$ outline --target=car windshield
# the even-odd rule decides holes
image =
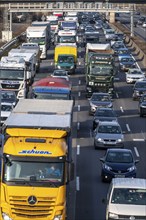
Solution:
[[[132,153],[126,152],[120,152],[116,151],[118,152],[108,152],[107,157],[106,155],[106,160],[107,162],[118,163],[131,163],[133,162],[133,158],[131,154]]]
[[[112,195],[111,202],[111,203],[118,204],[135,205],[146,205],[146,189],[139,189],[127,188],[129,189],[125,188],[115,188]]]
[[[129,71],[129,74],[133,74],[134,76],[134,74],[141,75],[143,73],[141,71],[135,70],[133,71]]]
[[[6,105],[2,104],[1,107],[1,111],[3,111],[7,112],[12,111],[12,105]]]
[[[105,102],[106,101],[110,101],[110,97],[107,95],[103,95],[93,94],[91,100],[94,101],[100,101]]]
[[[16,96],[12,93],[8,92],[1,92],[1,101],[5,100],[6,102],[6,100],[9,101],[10,100],[11,101],[15,101],[16,100]]]
[[[98,129],[98,133],[103,133],[116,134],[120,134],[121,132],[121,130],[119,126],[113,125],[100,125]]]
[[[24,70],[22,69],[17,70],[19,69],[0,69],[0,79],[5,79],[10,80],[8,79],[15,80],[20,80],[24,79]]]
[[[135,84],[135,88],[146,88],[146,82],[139,82]]]
[[[133,62],[135,61],[131,58],[121,58],[121,62]]]

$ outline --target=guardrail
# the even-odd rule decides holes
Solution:
[[[10,41],[5,44],[1,47],[0,48],[0,56],[3,55],[4,51],[5,52],[12,46],[16,43],[21,41],[26,35],[26,34],[24,31],[23,33],[14,38]]]

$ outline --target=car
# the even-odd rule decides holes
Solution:
[[[89,115],[94,115],[95,112],[97,108],[105,107],[110,108],[114,107],[113,106],[112,100],[110,95],[107,93],[94,92],[89,100],[90,109],[89,111]]]
[[[131,57],[129,49],[125,47],[124,49],[124,47],[119,49],[116,51],[116,55],[119,57],[117,57],[119,61],[124,57],[126,56],[127,57]]]
[[[114,219],[121,220],[145,220],[146,218],[146,179],[138,178],[113,178],[111,182],[107,193],[106,208],[106,220],[116,220]]]
[[[144,23],[143,21],[142,27],[145,28],[146,28],[146,20]]]
[[[140,98],[139,103],[139,109],[140,117],[144,117],[142,116],[146,115],[146,94],[145,94]]]
[[[115,147],[122,148],[124,147],[124,137],[120,124],[116,121],[100,121],[97,126],[93,133],[94,137],[94,145],[95,149],[99,148],[103,149],[104,148],[111,148]]]
[[[95,113],[94,115],[93,122],[93,129],[94,131],[100,121],[117,121],[117,116],[115,112],[112,108],[98,108]]]
[[[15,92],[14,91],[6,90],[2,90],[0,91],[1,97],[1,102],[8,103],[10,103],[14,106],[17,104],[18,100]]]
[[[105,32],[105,37],[106,41],[111,40],[114,38],[115,40],[116,34],[115,36],[115,31],[111,29],[107,29]]]
[[[136,68],[137,67],[136,62],[136,61],[132,56],[126,55],[127,56],[122,56],[119,63],[120,70],[125,71],[125,72],[129,70],[131,68]]]
[[[141,80],[145,78],[145,75],[143,71],[142,73],[142,70],[138,68],[133,68],[135,69],[129,69],[126,74],[126,82],[129,83],[134,83],[138,80]]]
[[[2,125],[9,116],[12,111],[14,106],[13,105],[12,103],[6,103],[8,102],[4,103],[6,102],[1,102],[1,122],[0,120],[1,124]]]
[[[135,82],[133,89],[133,96],[132,94],[133,100],[139,100],[143,95],[144,94],[146,93],[146,79],[142,79],[144,80],[139,80]]]
[[[63,78],[67,80],[68,82],[69,80],[69,76],[67,72],[68,71],[63,70],[59,69],[61,70],[56,69],[56,71],[55,69],[51,75],[52,77]]]
[[[101,174],[101,178],[104,183],[105,181],[109,182],[113,179],[111,178],[118,178],[116,177],[123,178],[127,177],[132,178],[136,178],[136,170],[137,172],[136,166],[135,164],[139,162],[139,160],[135,160],[132,151],[129,149],[124,149],[112,148],[107,150],[104,156],[105,157],[100,158],[100,160],[102,163]]]

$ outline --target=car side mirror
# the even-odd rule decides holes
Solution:
[[[139,162],[139,160],[135,160],[135,164]]]
[[[105,161],[104,158],[99,158],[100,161],[103,162]]]

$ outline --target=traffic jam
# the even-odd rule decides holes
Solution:
[[[145,160],[146,153],[145,149],[146,141],[146,72],[130,46],[126,45],[126,36],[123,32],[115,30],[114,25],[110,24],[105,15],[97,12],[55,12],[46,16],[44,21],[32,21],[31,25],[27,27],[25,41],[16,48],[10,49],[6,55],[1,57],[0,63],[1,105],[1,133],[0,137],[1,155],[1,171],[0,220],[26,220],[32,218],[38,220],[77,220],[81,219],[94,220],[97,212],[101,212],[96,219],[103,220],[146,220],[146,189]],[[97,198],[99,206],[96,211],[95,197],[96,193],[102,195]],[[100,187],[95,189],[97,182]],[[94,186],[89,189],[89,185]]]

